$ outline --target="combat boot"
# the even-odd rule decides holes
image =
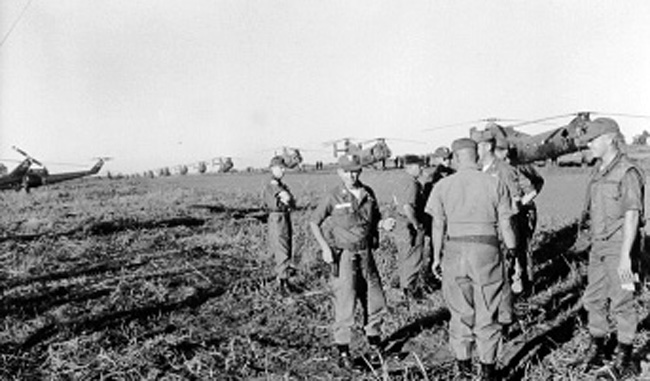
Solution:
[[[590,346],[585,357],[586,361],[587,370],[591,370],[600,368],[605,365],[606,355],[606,337],[593,337],[592,335]]]
[[[481,363],[481,367],[480,380],[483,381],[495,381],[497,380],[496,371],[496,364],[492,363],[492,364]]]
[[[613,364],[600,369],[597,374],[597,380],[601,380],[603,381],[608,380],[615,381],[624,380],[632,378],[638,374],[639,370],[634,362],[632,358],[632,351],[633,349],[632,344],[627,344],[619,343],[617,348],[616,357]]]
[[[349,345],[337,345],[338,357],[338,366],[343,369],[352,370],[353,366],[353,361],[351,357]]]
[[[474,376],[473,372],[472,359],[468,359],[466,360],[457,360],[456,364],[457,366],[457,372],[453,379],[455,381],[469,381],[473,380]]]

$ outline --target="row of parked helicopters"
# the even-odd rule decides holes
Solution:
[[[650,116],[586,111],[561,115],[506,125],[501,123],[507,120],[496,118],[489,118],[431,128],[424,131],[432,131],[457,127],[470,124],[485,123],[483,130],[488,130],[507,142],[511,160],[520,164],[553,161],[562,156],[580,152],[586,147],[586,143],[582,138],[589,127],[588,123],[593,116],[628,117],[650,119]],[[64,173],[50,174],[40,162],[18,148],[14,147],[25,159],[11,172],[0,177],[0,190],[13,189],[28,189],[44,185],[96,174],[108,158],[98,158],[97,162],[90,170]],[[378,165],[383,169],[393,154],[387,143],[388,138],[380,138],[354,143],[351,137],[324,143],[332,146],[334,158],[342,154],[351,154],[358,155],[365,166]],[[288,168],[302,168],[303,157],[299,148],[283,147],[281,151],[274,154],[282,156]],[[528,134],[521,131],[522,126],[554,123],[553,128],[538,134]],[[212,165],[219,168],[216,172],[228,172],[235,166],[231,158],[212,159]],[[198,173],[204,173],[207,169],[208,162],[199,162]],[[648,133],[644,131],[644,135],[634,139],[645,144]],[[556,121],[565,118],[571,118],[569,122],[558,126]],[[169,175],[163,173],[150,171],[150,177]],[[188,166],[182,166],[179,173],[187,174]],[[40,165],[42,169],[30,169],[32,164]],[[470,130],[470,137],[478,128],[473,127]]]

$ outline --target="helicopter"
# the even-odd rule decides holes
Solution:
[[[215,172],[221,173],[225,173],[230,171],[234,166],[234,165],[233,161],[231,157],[220,157],[216,158],[213,158],[210,163],[211,163],[212,168],[217,167],[219,168]]]
[[[473,121],[468,123],[488,122],[482,131],[491,131],[494,136],[507,140],[509,155],[512,161],[518,164],[525,164],[537,162],[554,161],[561,156],[578,152],[586,148],[587,142],[582,139],[588,128],[588,123],[593,115],[600,115],[634,117],[643,117],[635,115],[597,112],[593,111],[583,111],[506,125],[501,125],[496,122],[509,121],[506,119],[490,118]],[[516,129],[528,125],[541,124],[567,117],[573,118],[566,124],[532,136]],[[436,130],[461,125],[456,124],[427,129],[427,131]],[[482,132],[473,126],[470,130],[470,137]]]
[[[39,169],[29,169],[24,176],[22,187],[28,192],[33,188],[75,179],[96,174],[100,171],[105,162],[112,158],[107,157],[97,158],[97,162],[93,167],[88,170],[83,171],[67,172],[50,174],[46,167],[39,163],[37,164],[43,167]]]
[[[292,169],[298,167],[300,170],[303,159],[299,148],[283,146],[281,155],[276,152],[276,155],[282,157],[287,168]]]
[[[39,161],[35,159],[19,148],[14,146],[12,148],[19,153],[25,157],[23,161],[15,168],[10,172],[0,177],[0,190],[7,190],[11,189],[15,190],[19,190],[24,187],[25,177],[29,170],[32,164],[42,165]]]
[[[386,160],[391,157],[392,153],[386,142],[387,138],[381,137],[357,143],[351,143],[352,138],[344,138],[324,143],[326,145],[332,145],[334,157],[338,157],[339,153],[357,155],[360,157],[362,166],[368,166],[379,162],[382,169],[386,167]],[[365,148],[363,146],[369,143],[374,143],[370,146]],[[339,148],[338,143],[343,143],[343,147]]]

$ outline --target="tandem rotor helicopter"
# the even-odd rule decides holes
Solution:
[[[582,138],[588,130],[587,122],[591,121],[591,117],[596,115],[644,118],[650,119],[648,116],[614,113],[607,113],[591,111],[583,111],[506,125],[497,124],[508,119],[491,118],[481,119],[463,123],[464,124],[472,124],[480,122],[487,122],[484,131],[491,131],[496,137],[500,137],[506,140],[508,144],[509,155],[513,161],[519,164],[524,164],[549,160],[553,161],[561,156],[577,152],[585,148],[587,143]],[[538,124],[544,124],[567,117],[573,118],[566,124],[538,134],[533,135],[522,132],[515,128]],[[431,131],[460,126],[461,124],[454,124],[425,129],[425,131]],[[470,130],[470,138],[480,130],[473,126]]]
[[[335,158],[340,154],[352,154],[360,156],[362,166],[368,166],[378,164],[381,169],[386,169],[386,161],[392,157],[392,152],[386,141],[396,141],[419,144],[427,144],[421,141],[394,138],[380,137],[356,143],[352,143],[353,138],[346,137],[341,139],[330,141],[323,144],[327,145],[331,145],[333,149],[333,153]]]
[[[75,179],[96,174],[99,172],[106,161],[111,159],[108,157],[97,158],[97,162],[93,167],[88,170],[80,171],[56,173],[51,174],[43,164],[19,148],[14,146],[13,149],[26,158],[12,171],[4,176],[0,177],[0,190],[7,190],[11,189],[16,190],[24,189],[28,192],[33,188]],[[40,166],[43,168],[31,168],[32,163]]]

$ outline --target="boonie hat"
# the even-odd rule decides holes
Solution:
[[[421,165],[423,161],[422,160],[419,156],[411,154],[408,154],[404,156],[404,164],[407,165],[413,164],[417,164]]]
[[[360,158],[358,155],[351,154],[347,154],[340,157],[338,161],[338,166],[345,171],[357,171],[362,169],[362,166]]]
[[[269,167],[278,166],[285,167],[286,165],[283,157],[278,155],[273,157],[270,162]]]
[[[598,118],[593,121],[586,121],[586,132],[581,138],[583,141],[588,142],[602,135],[610,133],[616,133],[620,134],[620,129],[616,121],[610,118]]]
[[[447,159],[451,157],[452,154],[449,148],[442,146],[440,147],[439,147],[435,150],[433,155],[434,157],[438,157],[443,159]]]
[[[467,149],[471,149],[476,150],[477,148],[477,143],[475,140],[468,138],[462,138],[455,140],[452,144],[452,150],[453,152],[457,152],[460,150]]]

